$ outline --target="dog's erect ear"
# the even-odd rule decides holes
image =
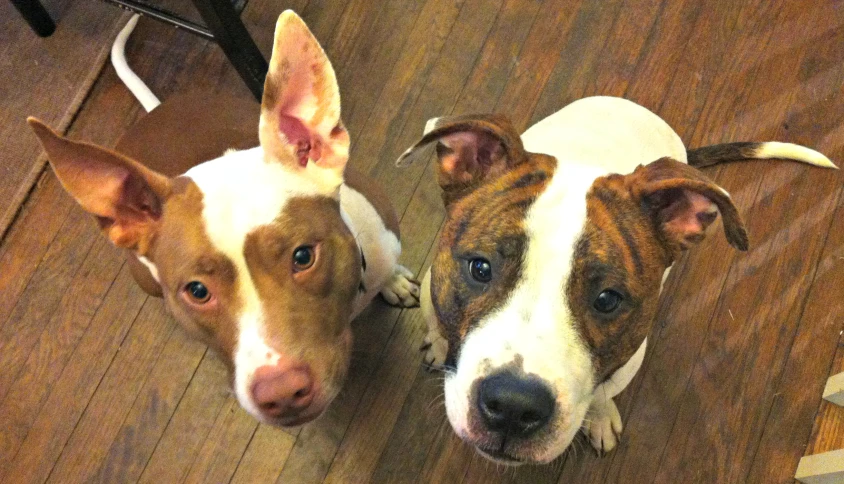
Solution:
[[[423,148],[436,141],[436,152],[438,160],[438,181],[445,191],[461,191],[476,184],[484,178],[502,173],[526,160],[527,156],[519,135],[505,117],[498,115],[467,115],[453,117],[435,118],[428,121],[423,137],[397,160],[397,166],[406,166],[429,154]]]
[[[644,166],[640,166],[631,174],[626,176],[626,181],[634,197],[640,201],[649,210],[665,244],[676,254],[703,240],[707,227],[716,220],[719,212],[722,216],[725,234],[729,243],[737,249],[744,251],[748,249],[748,236],[740,216],[728,193],[697,169],[670,158],[663,158]]]
[[[65,189],[87,211],[95,216],[107,237],[117,246],[135,250],[141,255],[145,254],[153,237],[162,213],[163,202],[170,192],[170,179],[150,170],[138,163],[119,154],[92,144],[71,141],[59,135],[35,118],[29,118],[28,122],[44,148],[54,172]]]
[[[349,153],[349,135],[340,118],[340,95],[335,73],[323,49],[300,17],[288,9],[280,15],[276,25],[274,46],[263,94],[259,132],[260,142],[269,161],[279,162],[292,169],[314,172],[315,178],[325,184],[327,189],[336,189],[340,184]]]

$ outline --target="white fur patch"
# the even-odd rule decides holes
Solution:
[[[237,349],[234,354],[234,364],[235,370],[233,387],[237,400],[244,409],[257,418],[261,418],[260,411],[253,401],[251,395],[252,378],[256,370],[262,366],[278,364],[281,356],[276,350],[267,345],[262,335],[263,320],[261,314],[244,314],[240,320],[241,327],[238,339]]]
[[[203,194],[203,219],[208,237],[212,244],[232,262],[236,268],[242,311],[239,317],[239,337],[234,353],[234,388],[238,399],[242,406],[255,416],[260,416],[251,400],[249,389],[254,372],[261,366],[277,361],[280,355],[265,342],[263,329],[264,309],[246,262],[244,252],[244,245],[247,235],[259,227],[273,222],[281,213],[286,203],[293,197],[316,192],[316,188],[308,179],[288,170],[278,163],[265,163],[262,148],[258,147],[249,150],[228,152],[224,156],[193,167],[185,175],[193,180]]]
[[[423,136],[427,134],[432,131],[436,126],[436,125],[440,118],[432,118],[427,121],[425,126],[423,130]]]
[[[159,273],[156,265],[152,263],[149,259],[143,256],[138,256],[137,258],[149,271],[152,276],[156,282],[160,283]]]
[[[355,303],[354,312],[350,319],[356,317],[377,294],[392,274],[401,252],[401,245],[395,234],[387,229],[382,219],[370,202],[361,193],[344,184],[340,189],[341,213],[343,219],[356,239],[363,253],[368,267],[364,272],[362,281],[366,292],[359,295]]]
[[[760,158],[764,159],[773,158],[779,158],[795,160],[821,167],[830,168],[837,168],[835,164],[827,157],[819,152],[797,144],[778,142],[763,142],[759,147],[754,154],[754,158]]]
[[[471,403],[470,389],[475,380],[495,372],[502,366],[520,359],[524,373],[537,375],[548,383],[556,396],[557,412],[551,425],[559,429],[544,454],[535,458],[541,461],[551,460],[564,450],[578,430],[590,404],[595,384],[590,352],[579,334],[564,296],[564,289],[570,274],[574,247],[586,222],[586,194],[595,178],[605,173],[601,168],[574,165],[556,173],[548,187],[538,198],[528,213],[526,227],[528,241],[523,268],[523,274],[506,303],[497,311],[484,318],[468,335],[462,344],[456,372],[445,379],[445,390],[449,419],[459,435],[469,435],[467,412]]]

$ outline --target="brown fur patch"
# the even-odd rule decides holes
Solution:
[[[353,236],[341,218],[337,201],[329,197],[314,196],[293,198],[287,204],[275,223],[257,229],[247,236],[244,248],[247,264],[264,306],[266,339],[269,344],[288,356],[306,361],[324,388],[328,393],[338,391],[345,377],[351,350],[347,333],[350,327],[349,318],[361,279],[361,263],[360,254]],[[308,270],[295,273],[292,262],[293,252],[300,246],[314,246],[316,259]]]
[[[576,244],[571,273],[565,292],[566,298],[580,332],[591,351],[598,383],[605,380],[634,354],[651,329],[657,306],[661,279],[664,270],[670,263],[670,255],[657,240],[649,213],[643,209],[628,189],[622,176],[613,175],[596,179],[587,195],[587,219],[582,235]],[[623,300],[618,310],[608,315],[598,312],[593,305],[599,294],[608,288],[623,294]]]
[[[747,236],[736,209],[727,195],[701,172],[687,165],[668,158],[639,167],[630,175],[611,175],[596,179],[587,195],[587,220],[583,234],[577,243],[571,276],[566,289],[567,299],[582,334],[592,352],[598,382],[606,379],[632,356],[650,331],[656,313],[663,273],[685,249],[704,238],[704,232],[717,216],[713,203],[723,215],[727,239],[738,248],[746,248]],[[603,314],[594,308],[594,302],[602,290],[612,289],[623,296],[621,307],[609,314]]]
[[[480,185],[447,206],[448,214],[432,268],[431,294],[441,331],[449,343],[448,363],[453,364],[465,336],[475,324],[506,301],[521,273],[526,241],[524,222],[527,211],[540,193],[544,190],[556,167],[556,160],[549,156],[533,154],[528,160],[498,176],[485,177]],[[473,280],[468,269],[469,261],[475,257],[484,257],[492,264],[493,278],[489,283],[483,284]]]
[[[188,330],[226,356],[225,360],[230,363],[237,340],[237,320],[242,302],[238,295],[238,281],[235,267],[225,255],[216,251],[208,237],[202,220],[203,194],[191,179],[183,177],[174,178],[172,195],[165,202],[166,217],[162,217],[162,223],[150,252],[149,257],[158,269],[163,294],[174,317]],[[198,281],[205,285],[216,300],[216,307],[210,308],[192,306],[186,302],[183,294],[185,286],[191,281]]]
[[[702,240],[706,228],[714,220],[705,212],[690,213],[698,218],[700,228],[692,232],[680,230],[670,224],[679,215],[692,208],[692,194],[707,198],[711,203],[715,205],[723,218],[725,236],[730,244],[740,250],[748,250],[748,235],[737,209],[727,194],[702,172],[688,165],[669,158],[662,158],[647,165],[638,167],[634,172],[624,178],[631,192],[644,204],[649,208],[652,217],[659,228],[664,243],[677,255],[690,246],[690,242]]]

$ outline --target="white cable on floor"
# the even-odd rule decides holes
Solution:
[[[120,32],[114,42],[111,51],[111,57],[112,63],[119,77],[138,100],[147,112],[151,111],[159,105],[160,101],[144,82],[132,71],[127,62],[125,56],[125,45],[129,37],[136,25],[140,15],[134,14],[126,25]]]

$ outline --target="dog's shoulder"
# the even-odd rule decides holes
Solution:
[[[353,167],[349,166],[345,169],[344,178],[344,182],[345,186],[361,194],[372,206],[383,222],[385,227],[399,238],[399,220],[386,193],[375,181],[361,173]],[[348,208],[344,203],[344,209]]]

